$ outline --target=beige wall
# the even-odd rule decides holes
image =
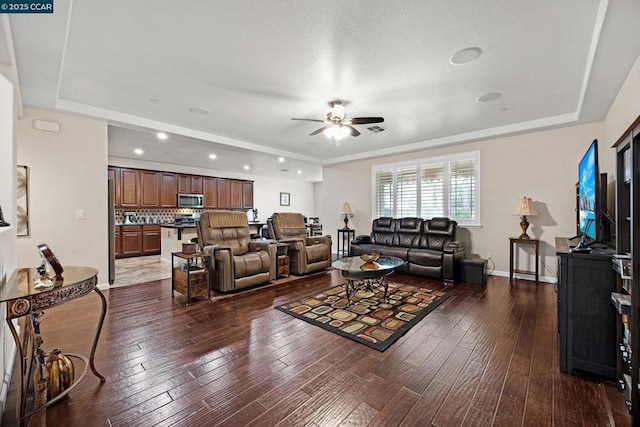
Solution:
[[[10,227],[0,227],[0,284],[13,273],[17,265],[16,246],[15,210],[16,202],[16,174],[15,170],[16,158],[14,139],[14,125],[15,121],[14,94],[13,86],[5,77],[0,74],[0,184],[0,204],[2,208],[5,221],[11,223]],[[0,411],[4,410],[15,352],[15,345],[5,322],[3,320],[0,329],[0,375],[2,375],[2,381],[0,385]],[[4,319],[6,315],[6,304],[0,304],[0,319]]]
[[[600,171],[608,173],[608,195],[610,210],[615,196],[612,185],[615,173],[615,151],[611,146],[640,114],[640,58],[635,64],[604,121],[588,124],[506,137],[366,161],[348,163],[326,167],[323,171],[323,183],[317,187],[322,201],[321,211],[327,229],[336,237],[336,229],[343,226],[339,213],[342,201],[349,201],[355,213],[352,223],[358,235],[370,233],[372,207],[371,186],[371,166],[378,164],[476,150],[481,151],[481,209],[482,227],[460,229],[459,237],[469,245],[468,252],[484,257],[493,256],[493,274],[507,275],[509,268],[509,237],[519,235],[519,219],[510,215],[517,198],[525,195],[533,198],[540,215],[530,218],[530,234],[541,239],[540,273],[546,281],[554,281],[556,277],[555,236],[575,236],[575,185],[577,181],[577,166],[592,139],[599,139]],[[529,269],[533,267],[533,257],[529,254],[521,254],[519,268]]]
[[[18,266],[29,267],[37,265],[41,259],[36,246],[41,243],[47,243],[64,265],[88,265],[99,269],[99,283],[108,283],[107,196],[107,126],[105,122],[49,111],[27,108],[17,125],[17,163],[28,166],[29,180],[29,202],[30,236],[17,238]],[[33,124],[34,119],[44,119],[59,122],[61,129],[59,133],[45,132],[34,129]],[[85,210],[85,220],[76,220],[76,210]]]

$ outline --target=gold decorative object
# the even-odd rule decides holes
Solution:
[[[59,348],[57,348],[52,350],[45,364],[47,375],[47,399],[50,400],[54,398],[71,386],[74,382],[74,367],[72,362],[68,357],[63,354]]]
[[[364,254],[359,257],[366,263],[374,263],[379,257],[379,255],[375,253],[372,253],[368,254]]]
[[[373,271],[378,270],[379,266],[377,264],[371,263],[366,263],[360,266],[360,268],[361,270],[366,271]]]

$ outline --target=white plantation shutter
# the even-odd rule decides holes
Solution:
[[[396,192],[397,196],[396,203],[396,216],[401,217],[413,217],[417,216],[417,166],[412,166],[400,168],[396,170]]]
[[[445,167],[444,163],[439,162],[437,163],[421,165],[421,180],[420,184],[421,198],[421,216],[426,219],[444,216],[444,208],[445,182],[444,175]]]
[[[375,185],[374,192],[374,217],[376,218],[385,216],[390,217],[394,215],[393,202],[393,169],[387,169],[385,170],[380,170],[376,172],[374,181]]]
[[[449,214],[451,218],[462,221],[475,219],[476,185],[476,174],[475,161],[471,159],[457,160],[450,163],[450,202]]]
[[[480,225],[480,194],[480,152],[470,152],[435,158],[430,158],[396,164],[374,166],[372,170],[374,186],[372,193],[373,199],[373,214],[375,218],[383,216],[402,217],[421,217],[427,219],[442,216],[454,219],[461,225]]]

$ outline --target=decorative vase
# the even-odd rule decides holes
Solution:
[[[74,367],[72,362],[68,357],[63,354],[59,348],[57,348],[52,350],[46,361],[45,365],[47,373],[47,399],[50,400],[56,397],[61,393],[72,385],[74,381]]]

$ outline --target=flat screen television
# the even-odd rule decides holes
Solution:
[[[600,241],[602,238],[600,231],[601,227],[600,212],[600,178],[598,160],[598,147],[597,140],[594,140],[587,150],[579,164],[578,169],[578,200],[579,232],[583,236],[583,240],[590,241]]]

